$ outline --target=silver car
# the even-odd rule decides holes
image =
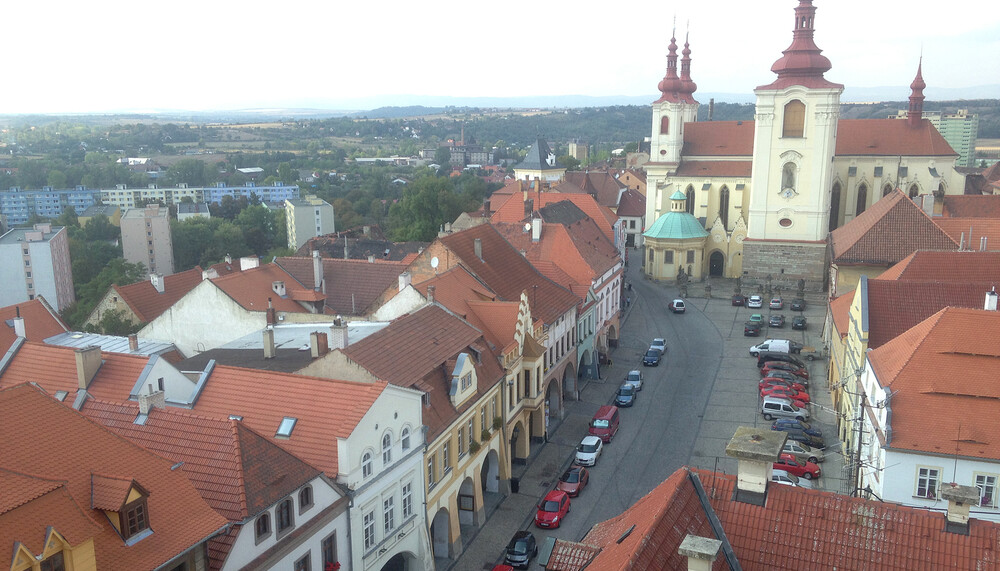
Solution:
[[[637,370],[631,370],[624,379],[624,383],[632,385],[637,391],[642,391],[643,381],[644,377],[641,371]]]
[[[823,451],[819,449],[811,447],[807,444],[787,439],[781,452],[792,454],[797,460],[805,462],[806,461],[816,463],[824,462],[825,457]]]

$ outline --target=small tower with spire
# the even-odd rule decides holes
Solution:
[[[912,127],[920,126],[922,122],[922,111],[924,99],[923,90],[926,85],[922,77],[922,55],[918,64],[917,75],[910,85],[911,91],[909,98],[909,108],[907,118],[908,124]]]
[[[678,47],[675,32],[671,38],[668,50],[666,74],[657,86],[662,96],[653,103],[652,141],[650,162],[673,164],[679,163],[683,140],[684,123],[697,121],[698,102],[692,97],[696,87],[690,76],[691,51],[687,39],[685,40],[680,77],[677,70],[678,56],[677,51]]]

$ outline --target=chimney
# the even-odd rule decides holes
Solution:
[[[268,306],[266,310],[266,324],[270,326],[275,325],[277,321],[276,316],[276,311],[272,304],[272,300],[269,296],[268,301]]]
[[[335,319],[333,324],[330,329],[329,340],[329,345],[331,350],[342,349],[346,348],[349,343],[348,332],[348,328],[345,322],[339,317]]]
[[[542,225],[543,221],[539,218],[533,218],[531,222],[532,242],[536,243],[540,241],[542,230]]]
[[[527,199],[524,203],[524,216],[527,217],[531,216],[533,209],[533,199]]]
[[[484,200],[483,206],[484,210],[484,217],[486,218],[490,218],[491,216],[491,201],[489,200]]]
[[[148,415],[151,409],[156,408],[166,408],[165,393],[163,390],[152,391],[152,385],[150,385],[149,394],[139,394],[138,399],[140,414]]]
[[[210,268],[207,270],[202,270],[202,280],[208,280],[215,279],[219,277],[217,270],[214,268]]]
[[[78,381],[78,387],[86,390],[95,376],[102,363],[102,353],[100,347],[96,346],[87,347],[75,350],[75,357]]]
[[[920,196],[922,209],[928,217],[934,217],[934,203],[935,199],[933,194],[925,194]],[[971,244],[971,232],[970,234],[970,246]]]
[[[326,333],[316,331],[310,334],[311,357],[315,359],[323,356],[328,353],[328,337]]]
[[[948,501],[945,530],[950,532],[965,535],[969,534],[970,506],[979,506],[981,495],[978,487],[972,486],[965,486],[952,483],[942,486],[941,497]]]
[[[228,252],[225,257],[225,262],[227,265],[231,265],[232,263],[232,258],[230,254]]]
[[[474,253],[479,260],[483,261],[482,248],[482,242],[481,238],[474,238]]]
[[[137,338],[137,334],[133,333],[128,335],[128,339],[129,349],[132,352],[137,352],[139,348],[138,340]]]
[[[373,255],[369,255],[368,258],[368,262],[370,263],[374,263],[375,261],[375,256]]]
[[[713,563],[722,545],[722,541],[716,539],[697,536],[688,533],[683,540],[678,549],[678,553],[682,556],[686,556],[688,560],[687,571],[711,571],[713,567]]]
[[[781,431],[774,431],[764,428],[742,426],[737,428],[734,436],[726,446],[726,454],[738,460],[737,488],[735,500],[760,506],[765,504],[768,485],[772,478],[773,463],[778,459],[788,434]]]
[[[263,330],[263,341],[264,359],[273,359],[276,355],[276,351],[273,328],[268,327]]]
[[[243,271],[259,267],[260,263],[260,259],[253,256],[240,258],[240,270]]]
[[[427,301],[431,303],[435,302],[435,298],[436,286],[432,285],[431,285],[427,287]]]
[[[403,290],[410,285],[411,281],[411,274],[408,272],[402,272],[398,277],[398,287],[399,291]]]
[[[994,291],[996,290],[992,290],[986,293],[985,300],[984,309],[988,311],[997,311],[998,303],[998,294]]]
[[[365,224],[362,228],[362,232],[364,236],[369,237],[371,236],[371,226]]]
[[[312,250],[312,256],[314,279],[314,291],[322,291],[323,273],[323,263],[318,250]]]
[[[165,290],[164,277],[162,274],[150,274],[150,281],[154,288],[158,293],[164,293]]]
[[[272,284],[272,289],[274,293],[283,298],[286,297],[286,292],[285,283],[282,281],[273,281]]]
[[[16,337],[26,337],[26,330],[24,318],[20,316],[19,306],[15,308],[16,316],[13,320],[13,326]]]
[[[714,112],[714,98],[710,98],[709,105],[707,121],[711,121],[713,120]]]

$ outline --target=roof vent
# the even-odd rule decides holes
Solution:
[[[772,477],[773,464],[778,458],[786,440],[788,433],[752,427],[737,427],[733,437],[726,447],[726,454],[738,460],[737,486],[734,500],[761,506],[765,504],[768,484]]]
[[[683,556],[687,557],[688,561],[687,567],[688,571],[709,571],[713,568],[713,564],[723,543],[722,541],[715,539],[687,534],[678,549],[678,553]]]
[[[979,488],[972,486],[963,486],[953,483],[942,486],[941,497],[948,501],[947,519],[945,529],[950,532],[965,535],[969,535],[969,522],[970,506],[980,504],[981,494]]]

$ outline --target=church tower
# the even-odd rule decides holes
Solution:
[[[834,157],[842,85],[830,82],[823,76],[832,66],[814,42],[815,8],[810,0],[800,0],[795,12],[792,43],[770,69],[778,75],[776,81],[755,88],[756,106],[751,191],[748,212],[748,234],[743,247],[743,273],[752,281],[764,281],[769,274],[775,283],[787,287],[803,279],[811,291],[824,288],[826,261],[826,239],[828,234]]]
[[[673,33],[668,49],[666,74],[657,86],[662,96],[652,104],[652,120],[650,154],[649,162],[645,166],[647,173],[647,224],[651,224],[669,210],[669,177],[674,174],[681,158],[685,123],[696,122],[699,103],[694,99],[693,94],[697,88],[690,75],[691,51],[686,37],[682,56],[680,76],[677,68],[678,58],[676,37]]]

